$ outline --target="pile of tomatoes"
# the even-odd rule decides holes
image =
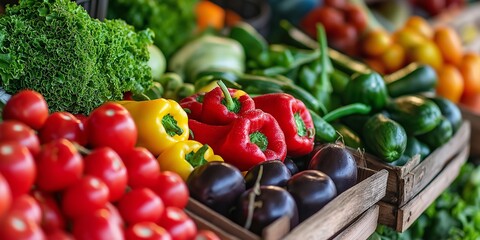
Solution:
[[[201,235],[209,239],[219,239],[214,233],[206,230],[198,231],[194,221],[184,212],[189,196],[188,187],[176,173],[166,171],[161,172],[155,157],[144,148],[135,147],[137,136],[137,130],[129,112],[116,103],[106,103],[96,109],[88,116],[76,116],[66,112],[57,112],[49,114],[47,103],[39,93],[28,90],[23,90],[11,98],[4,107],[0,124],[0,239],[167,239],[193,239]]]

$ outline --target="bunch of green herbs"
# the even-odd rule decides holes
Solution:
[[[135,32],[134,28],[121,20],[105,20],[104,22],[91,18],[83,8],[70,0],[21,0],[18,4],[7,7],[5,14],[0,17],[0,83],[7,93],[13,94],[22,89],[32,89],[41,93],[46,100],[51,111],[68,111],[74,113],[88,113],[106,101],[122,99],[124,91],[142,92],[152,85],[151,69],[147,64],[149,57],[147,46],[152,43],[153,33],[149,30]]]
[[[155,34],[154,42],[156,46],[160,48],[165,55],[167,59],[181,46],[191,38],[193,37],[196,24],[195,15],[195,6],[198,0],[109,0],[109,5],[107,14],[107,18],[120,18],[139,29],[143,29],[150,28]]]

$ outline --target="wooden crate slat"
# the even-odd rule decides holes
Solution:
[[[212,231],[217,234],[218,237],[223,240],[241,240],[241,239],[237,237],[226,232],[222,229],[208,221],[185,209],[184,211],[186,212],[195,223],[196,224],[198,229],[204,229]]]
[[[460,107],[464,119],[465,119],[469,120],[471,124],[471,138],[470,143],[471,141],[470,154],[471,156],[480,157],[480,115],[474,113],[467,109],[463,107]]]
[[[425,210],[455,179],[457,177],[461,167],[467,160],[469,152],[469,145],[466,145],[445,167],[422,191],[403,206],[399,208],[398,206],[384,202],[379,203],[380,208],[379,223],[392,227],[397,231],[402,232],[409,228],[413,223]]]
[[[368,167],[375,170],[386,169],[389,171],[389,178],[388,178],[386,195],[383,201],[401,206],[403,205],[425,187],[440,171],[452,157],[456,154],[467,144],[469,144],[470,134],[470,121],[463,121],[462,124],[453,137],[446,143],[432,152],[427,158],[420,162],[418,155],[412,158],[406,165],[401,167],[391,166],[378,160],[379,159],[371,156],[367,156]]]
[[[364,213],[353,223],[345,229],[338,235],[333,238],[335,240],[348,240],[355,239],[357,240],[366,239],[374,233],[376,229],[377,225],[379,210],[379,205],[375,205],[369,209]]]
[[[362,213],[375,204],[385,195],[386,183],[388,172],[385,170],[381,170],[338,196],[323,208],[291,231],[284,239],[286,240],[291,239],[291,240],[304,238],[311,239],[327,239],[333,236]]]

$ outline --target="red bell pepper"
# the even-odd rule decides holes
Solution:
[[[242,171],[246,171],[257,164],[264,161],[271,160],[279,160],[283,161],[286,157],[287,149],[283,132],[273,116],[258,109],[254,109],[240,115],[228,125],[211,125],[191,119],[189,121],[189,126],[194,135],[194,139],[204,144],[211,146],[215,153],[221,156],[225,162],[232,164]]]
[[[282,93],[272,93],[258,96],[253,98],[256,107],[272,115],[277,121],[285,136],[287,148],[287,156],[296,157],[307,155],[313,150],[315,130],[310,113],[303,102],[288,94]]]
[[[193,119],[200,120],[201,118],[202,113],[203,109],[203,101],[205,94],[205,92],[201,92],[188,97],[184,98],[179,102],[180,106],[184,109],[188,109],[187,114],[189,118],[189,119]]]
[[[243,91],[235,89],[228,89],[222,81],[218,81],[219,86],[209,92],[205,94],[203,101],[203,109],[201,118],[202,122],[210,124],[221,125],[225,125],[230,123],[240,115],[251,110],[255,109],[254,101],[250,96]]]

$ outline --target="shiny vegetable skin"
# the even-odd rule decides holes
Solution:
[[[403,127],[395,121],[386,117],[384,114],[379,113],[371,117],[365,124],[362,132],[367,150],[384,160],[388,162],[392,162],[400,158],[404,152],[407,144],[407,136]]]
[[[340,138],[344,143],[347,146],[355,149],[363,147],[363,143],[358,133],[355,132],[347,126],[343,124],[339,123],[338,123],[331,124],[337,132]]]
[[[406,95],[394,99],[387,107],[387,109],[390,114],[392,119],[401,124],[409,134],[418,135],[426,133],[432,130],[440,123],[442,115],[440,109],[434,102],[423,97],[411,95]]]
[[[328,143],[315,147],[316,151],[310,161],[308,167],[308,169],[318,170],[323,172],[331,178],[335,184],[337,192],[337,194],[340,194],[356,184],[357,180],[357,165],[354,155],[347,150],[343,144],[332,143]]]
[[[311,110],[309,110],[314,125],[315,131],[315,141],[325,143],[334,142],[338,137],[337,133],[330,123],[327,122],[321,117],[318,114]]]
[[[420,93],[435,90],[436,85],[438,80],[437,75],[435,71],[431,66],[417,63],[413,63],[391,74],[384,77],[384,79],[387,85],[388,92],[391,97],[398,97],[403,95]]]
[[[433,130],[426,133],[418,136],[419,139],[427,144],[430,148],[434,149],[439,147],[446,143],[452,137],[453,133],[452,126],[449,120],[446,118],[442,116],[440,123],[436,126]]]
[[[424,143],[420,141],[415,137],[413,136],[408,136],[407,139],[407,143],[406,148],[403,155],[405,156],[412,157],[417,154],[420,154],[420,158],[423,159],[431,152],[429,147]]]
[[[222,162],[209,162],[194,169],[186,181],[191,197],[199,201],[219,213],[226,216],[237,200],[240,195],[245,191],[245,181],[240,171],[232,165]]]
[[[345,104],[356,103],[363,103],[367,105],[371,106],[373,111],[377,111],[383,108],[387,104],[388,100],[388,95],[386,86],[382,76],[375,72],[365,74],[360,74],[356,76],[349,82],[347,84],[343,93],[343,99],[345,102]]]
[[[437,96],[436,97],[428,98],[431,100],[438,106],[443,116],[447,118],[450,122],[451,123],[453,132],[456,132],[460,126],[462,122],[463,118],[460,110],[456,104],[455,104],[451,101],[443,97]]]

